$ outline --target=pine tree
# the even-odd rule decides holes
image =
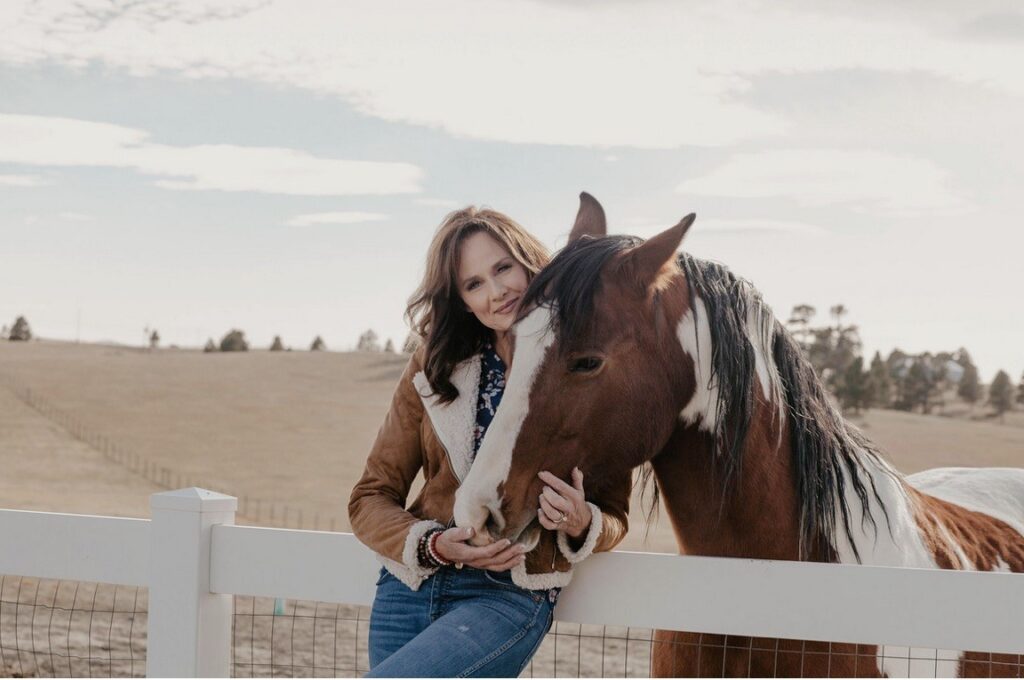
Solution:
[[[9,333],[8,325],[4,324],[0,330],[0,340],[4,340],[8,339]]]
[[[947,352],[941,352],[934,356],[926,353],[927,360],[926,367],[928,371],[931,388],[929,396],[928,412],[933,405],[938,405],[941,413],[945,406],[945,393],[949,387],[948,379],[948,365],[953,357]]]
[[[149,337],[149,345],[150,349],[155,349],[159,346],[160,338],[158,331],[154,329],[151,333]]]
[[[237,329],[231,329],[222,339],[219,346],[220,351],[224,352],[235,351],[248,351],[249,346],[244,336],[244,332]]]
[[[797,341],[806,351],[810,344],[811,335],[809,326],[811,319],[815,316],[816,312],[815,307],[805,304],[801,304],[793,307],[790,318],[786,325],[790,327],[792,334]]]
[[[842,384],[837,393],[844,407],[857,413],[867,405],[869,391],[868,376],[863,369],[863,357],[856,357],[842,374]]]
[[[326,350],[326,344],[320,336],[316,336],[310,347],[310,351],[322,351]]]
[[[1018,385],[1017,399],[1016,399],[1018,403],[1024,404],[1024,373],[1022,373],[1021,380],[1019,386]]]
[[[895,394],[892,404],[894,408],[901,410],[913,410],[907,392],[907,381],[910,367],[913,362],[911,357],[900,349],[896,348],[891,351],[886,360],[886,364],[895,388]]]
[[[380,352],[380,347],[378,337],[375,331],[369,329],[360,335],[357,345],[356,350],[359,351]]]
[[[284,347],[280,336],[276,335],[268,351],[283,351]]]
[[[202,352],[207,353],[215,352],[219,351],[217,346],[214,342],[212,338],[209,338]]]
[[[989,394],[988,403],[994,407],[998,416],[1002,419],[1004,413],[1012,408],[1014,395],[1013,388],[1009,375],[1004,371],[1000,370],[996,375],[989,388]]]
[[[924,357],[917,357],[912,363],[903,382],[903,405],[906,410],[913,410],[920,405],[922,413],[928,413],[930,409],[930,401],[934,387],[928,367],[928,360]]]
[[[877,350],[869,367],[868,378],[868,406],[887,408],[891,405],[893,384],[892,378],[888,367]]]
[[[958,385],[957,395],[973,406],[981,397],[981,387],[977,368],[968,358],[967,363],[960,363],[964,367],[964,371]]]
[[[395,350],[394,343],[390,337],[385,343],[384,352],[394,354]]]
[[[28,323],[24,316],[18,316],[15,322],[9,333],[9,341],[30,341],[32,338],[32,333]]]

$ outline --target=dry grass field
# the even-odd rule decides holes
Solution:
[[[203,485],[250,499],[244,521],[281,524],[288,505],[287,524],[310,526],[347,530],[346,504],[406,360],[403,356],[381,354],[288,352],[204,353],[185,350],[146,351],[112,346],[47,342],[0,343],[0,459],[5,473],[0,478],[0,507],[147,517],[149,495],[162,487],[111,462],[17,397],[11,386],[27,390],[125,451]],[[1024,413],[1008,414],[1005,423],[875,410],[853,420],[884,450],[898,469],[907,473],[940,466],[1024,466]],[[651,527],[649,541],[641,541],[644,523],[636,501],[626,548],[673,552],[673,543],[667,521]],[[278,503],[272,523],[268,503]]]
[[[0,344],[0,507],[122,516],[148,517],[148,495],[186,481],[241,497],[239,522],[349,530],[345,510],[349,491],[359,475],[406,358],[387,354],[285,352],[211,353],[183,350],[142,351],[130,347],[44,342]],[[1004,423],[873,410],[854,421],[883,448],[897,468],[907,473],[940,466],[1024,466],[1024,413],[1009,414]],[[600,668],[578,662],[596,654],[600,662],[641,676],[647,671],[643,652],[633,661],[624,651],[639,642],[614,639],[630,632],[602,630],[581,642],[578,627],[556,653],[578,659],[570,674],[600,675]],[[672,533],[665,518],[646,529],[639,502],[633,502],[630,534],[621,548],[674,553]],[[536,662],[554,664],[554,635],[542,648]],[[120,453],[120,463],[101,452],[97,439]],[[365,623],[352,632],[352,646],[365,634]],[[243,674],[269,675],[269,662],[264,672],[250,665]],[[298,644],[294,636],[280,643],[272,632],[273,646]],[[321,635],[315,615],[309,636]],[[359,612],[348,610],[342,620],[359,619]],[[242,647],[253,646],[253,639],[236,646],[236,662]],[[249,599],[249,620],[259,621]],[[314,604],[288,603],[293,617],[297,607]],[[581,651],[592,643],[593,653]]]

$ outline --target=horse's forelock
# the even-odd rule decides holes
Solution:
[[[549,305],[553,312],[551,319],[552,328],[559,336],[562,352],[571,347],[590,330],[594,309],[594,297],[600,290],[601,275],[610,261],[620,254],[642,243],[638,237],[616,235],[598,238],[585,235],[573,241],[555,255],[552,261],[534,277],[521,299],[519,319],[525,318],[536,305]]]

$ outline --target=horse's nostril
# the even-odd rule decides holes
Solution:
[[[496,515],[491,511],[489,511],[484,526],[488,533],[493,537],[499,536],[504,527],[504,523],[501,517]]]

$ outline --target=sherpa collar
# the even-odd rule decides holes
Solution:
[[[476,354],[458,364],[453,371],[450,380],[459,392],[458,397],[450,403],[442,404],[433,391],[424,373],[420,370],[413,378],[413,383],[424,404],[436,434],[448,453],[453,470],[460,484],[464,481],[472,463],[472,450],[473,432],[476,421],[476,407],[478,396],[481,366],[480,355]]]

